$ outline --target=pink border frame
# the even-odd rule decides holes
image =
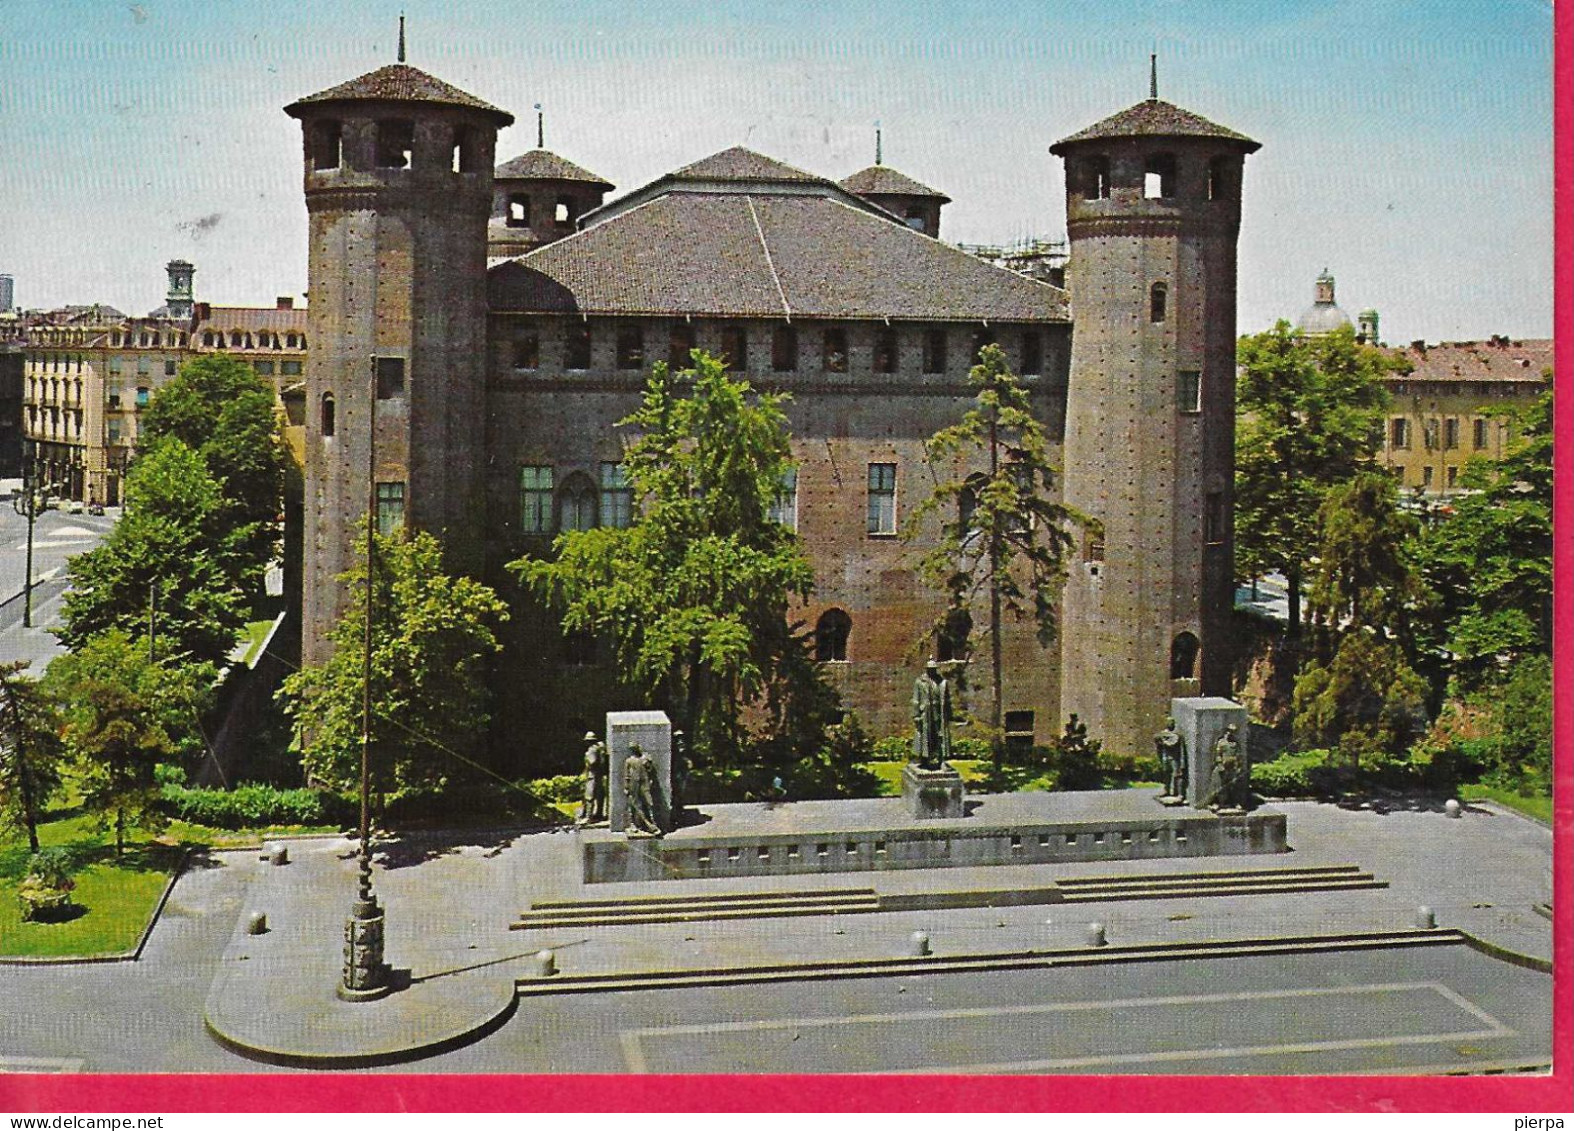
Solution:
[[[292,1072],[261,1075],[167,1075],[13,1076],[6,1079],[3,1104],[18,1112],[112,1112],[541,1111],[986,1111],[1254,1112],[1259,1111],[1566,1112],[1574,1089],[1570,1043],[1574,1033],[1574,951],[1574,889],[1570,868],[1570,837],[1574,823],[1574,669],[1574,596],[1568,584],[1574,562],[1574,414],[1570,409],[1574,339],[1574,203],[1574,3],[1554,7],[1555,246],[1566,250],[1554,255],[1555,382],[1556,386],[1554,532],[1554,637],[1566,643],[1554,655],[1554,892],[1554,1072],[1548,1077],[1415,1078],[1411,1077],[1113,1077],[651,1076],[617,1077],[617,1088],[606,1088],[607,1076],[310,1075]]]

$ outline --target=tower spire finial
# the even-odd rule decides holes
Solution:
[[[1157,55],[1156,50],[1150,54],[1150,92],[1149,96],[1150,100],[1158,100],[1158,92]]]
[[[875,163],[877,166],[883,164],[883,142],[881,124],[880,120],[875,120],[875,136],[876,144]]]
[[[543,107],[541,103],[535,103],[534,106],[537,116],[537,149],[544,149],[544,118]]]
[[[397,60],[400,64],[406,62],[406,43],[405,16],[402,11],[399,17],[399,26],[397,56]]]

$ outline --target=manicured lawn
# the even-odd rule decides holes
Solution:
[[[1480,800],[1491,801],[1547,824],[1552,822],[1553,798],[1549,795],[1522,795],[1511,790],[1480,784],[1469,784],[1460,787],[1460,798],[1467,801]]]
[[[274,622],[271,618],[247,623],[239,639],[230,659],[243,664],[250,665],[254,663]]]

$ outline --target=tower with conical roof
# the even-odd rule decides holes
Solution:
[[[1065,587],[1062,627],[1062,713],[1076,713],[1109,750],[1128,753],[1147,750],[1175,695],[1228,695],[1230,688],[1229,616],[1232,603],[1232,507],[1237,241],[1244,159],[1259,143],[1158,98],[1155,84],[1149,98],[1051,146],[1066,164],[1070,291],[1074,323],[1066,417],[1064,499],[1102,524],[1085,541]]]
[[[486,240],[497,132],[512,116],[405,63],[401,40],[400,61],[292,103],[285,111],[302,123],[305,197],[309,219],[309,296],[307,394],[303,659],[319,663],[332,651],[326,636],[346,603],[337,576],[349,567],[353,531],[375,490],[377,524],[385,530],[402,522],[441,537],[451,569],[479,571],[484,547],[484,383],[486,348]],[[376,426],[375,471],[369,469],[374,397]]]
[[[614,186],[597,175],[544,148],[537,148],[498,166],[495,171],[492,210],[487,239],[489,257],[516,257],[575,232],[579,218],[599,206]]]

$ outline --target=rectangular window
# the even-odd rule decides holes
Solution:
[[[873,360],[875,373],[889,374],[897,372],[899,359],[896,330],[886,327],[877,334]]]
[[[672,369],[686,369],[692,366],[691,354],[696,344],[695,330],[692,324],[685,322],[673,322],[669,330],[668,363]]]
[[[254,362],[254,371],[260,376],[274,376],[275,364],[272,360],[259,360]]]
[[[173,359],[169,359],[164,362],[164,372],[165,376],[175,376],[177,371],[177,364]],[[80,371],[80,363],[77,370]]]
[[[135,406],[140,409],[148,407],[150,396],[150,390],[145,387],[137,387],[135,395]]]
[[[1458,466],[1450,466],[1446,468],[1446,484],[1448,488],[1452,489],[1456,487],[1458,470]]]
[[[619,370],[634,371],[642,369],[644,364],[643,328],[637,325],[621,327],[618,332],[616,366]]]
[[[379,168],[410,168],[414,139],[414,122],[402,119],[388,119],[377,122],[375,162]]]
[[[290,376],[298,376],[302,374],[302,363],[299,361],[284,361],[280,363],[280,371],[281,375]]]
[[[1435,450],[1439,444],[1439,421],[1435,418],[1426,420],[1424,427],[1424,445],[1427,450]]]
[[[122,372],[122,366],[123,364],[121,356],[111,356],[108,360],[108,372],[111,374],[118,374]]]
[[[843,373],[847,371],[848,359],[847,334],[844,328],[829,328],[823,332],[823,365],[826,372]]]
[[[378,400],[387,400],[403,397],[405,390],[405,359],[398,357],[377,357],[375,361],[376,385],[376,395]]]
[[[1444,438],[1443,445],[1445,449],[1455,449],[1459,448],[1460,434],[1459,421],[1456,417],[1444,420],[1443,436]]]
[[[520,475],[521,499],[521,531],[526,534],[550,534],[553,529],[553,468],[549,466],[523,466]]]
[[[628,482],[624,466],[618,462],[605,461],[600,464],[600,520],[602,525],[619,529],[626,528],[631,524],[633,492]]]
[[[1422,468],[1422,486],[1430,488],[1433,484],[1434,469],[1429,465]]]
[[[1105,542],[1101,530],[1094,528],[1084,530],[1083,552],[1084,560],[1093,563],[1101,563],[1105,561]]]
[[[944,329],[932,329],[925,333],[923,356],[923,368],[925,373],[932,374],[944,373],[947,368],[947,335]]]
[[[150,373],[150,359],[145,356],[138,356],[137,361],[136,370],[139,375],[146,375]]]
[[[534,370],[539,368],[540,346],[540,336],[535,330],[518,333],[513,342],[512,367],[517,370]]]
[[[726,326],[722,328],[721,347],[724,363],[730,371],[746,371],[748,367],[748,342],[746,328],[739,326]]]
[[[1473,421],[1473,448],[1478,451],[1486,448],[1488,443],[1488,421],[1483,418],[1478,418]]]
[[[1408,449],[1410,445],[1409,419],[1402,417],[1395,417],[1390,419],[1389,432],[1389,446],[1394,449]]]
[[[771,520],[780,524],[791,530],[796,530],[797,482],[797,468],[790,468],[783,474],[780,492],[769,508],[768,516]]]
[[[1183,413],[1200,413],[1202,409],[1201,398],[1201,372],[1184,370],[1178,374],[1177,404],[1178,410]]]
[[[1209,544],[1220,544],[1225,540],[1227,519],[1223,492],[1209,492],[1205,497],[1204,531],[1205,541]]]
[[[1021,372],[1023,376],[1036,376],[1042,374],[1043,364],[1043,342],[1041,333],[1037,331],[1027,331],[1022,335]]]
[[[875,535],[891,535],[896,533],[896,511],[895,504],[896,464],[878,463],[868,465],[867,533]]]
[[[798,341],[796,328],[789,325],[775,327],[772,336],[772,369],[776,372],[789,372],[798,369]]]
[[[592,344],[591,330],[586,323],[569,324],[566,329],[564,351],[566,369],[582,371],[591,368]]]
[[[405,505],[405,484],[401,482],[379,482],[376,486],[376,518],[377,530],[380,535],[387,536],[403,525]]]
[[[110,419],[107,423],[107,438],[109,443],[118,443],[121,438],[121,421],[118,419]]]
[[[529,227],[531,220],[531,203],[529,195],[524,193],[509,194],[506,226],[513,227]]]

